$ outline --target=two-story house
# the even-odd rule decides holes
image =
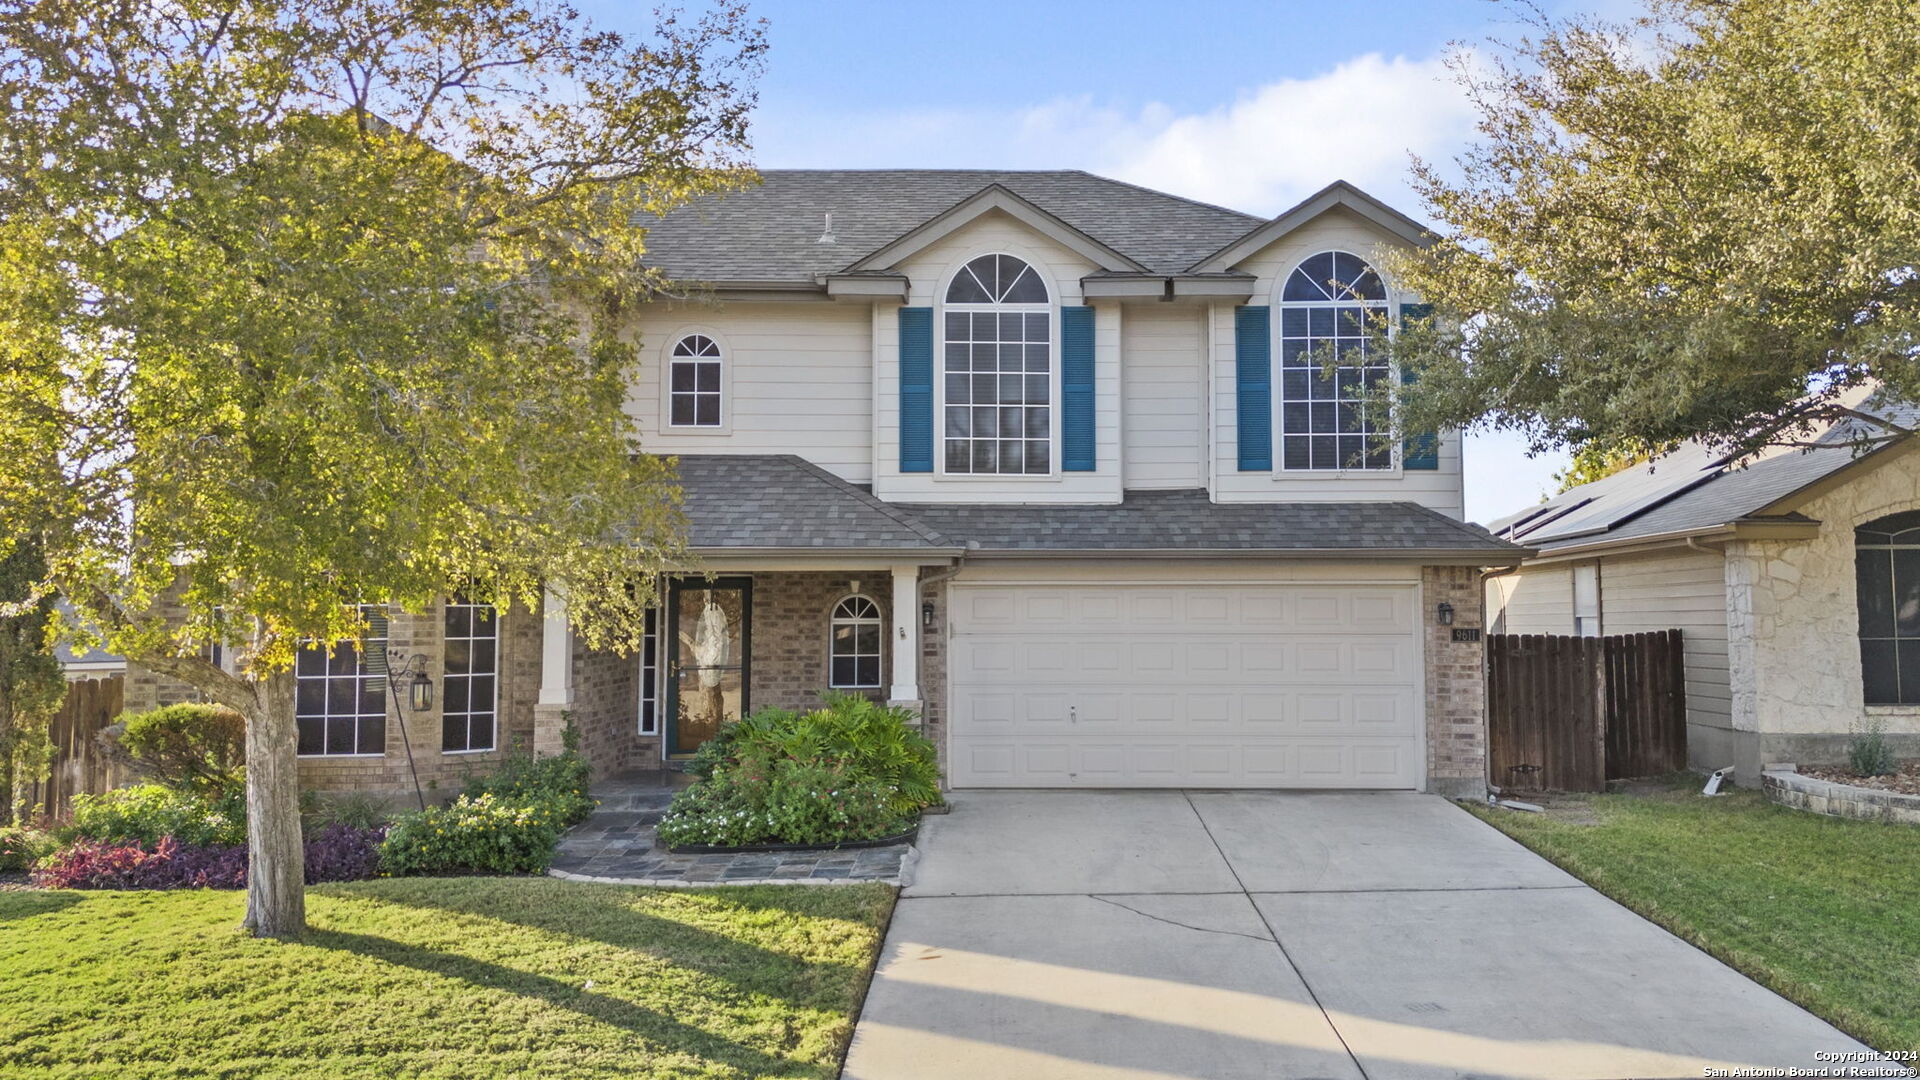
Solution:
[[[391,717],[350,650],[304,658],[300,679],[302,775],[315,786],[398,784],[404,773],[403,719],[422,775],[452,775],[519,739],[550,750],[570,716],[599,772],[651,766],[691,752],[724,721],[763,705],[807,706],[829,687],[874,695],[917,708],[955,786],[1376,788],[1471,792],[1484,786],[1479,570],[1516,561],[1520,550],[1462,522],[1461,444],[1453,433],[1380,441],[1388,423],[1364,392],[1393,373],[1366,348],[1366,321],[1397,319],[1417,302],[1379,270],[1382,250],[1425,241],[1419,224],[1342,182],[1271,220],[1079,172],[767,171],[761,184],[646,222],[650,259],[674,279],[701,285],[686,299],[649,304],[632,327],[647,359],[629,400],[649,451],[677,456],[696,567],[665,582],[647,646],[638,657],[588,651],[569,637],[557,597],[536,613],[454,604],[391,624],[401,647],[426,655],[444,687],[431,713]],[[1336,373],[1320,367],[1329,348],[1344,357]]]

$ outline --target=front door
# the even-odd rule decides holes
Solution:
[[[667,752],[671,755],[689,755],[717,731],[721,723],[739,719],[748,709],[749,652],[751,640],[751,580],[746,578],[692,579],[672,580],[668,590],[669,638]]]

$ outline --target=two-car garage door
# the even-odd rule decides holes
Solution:
[[[1143,585],[955,584],[951,587],[950,778],[956,787],[1196,787],[1417,788],[1422,781],[1417,588],[1404,585]]]

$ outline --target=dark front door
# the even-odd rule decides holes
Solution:
[[[739,719],[748,709],[749,650],[751,643],[751,580],[746,578],[695,579],[671,581],[668,594],[669,625],[667,750],[670,755],[690,755],[725,722]]]

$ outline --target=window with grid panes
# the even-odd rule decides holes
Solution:
[[[993,253],[968,262],[949,285],[944,306],[944,466],[947,474],[996,475],[1046,475],[1052,472],[1052,321],[1047,288],[1031,266],[1012,256]]]
[[[1287,471],[1390,469],[1394,466],[1394,445],[1382,437],[1391,427],[1384,407],[1370,396],[1382,389],[1391,369],[1373,347],[1368,336],[1388,318],[1387,289],[1375,270],[1358,257],[1345,252],[1323,252],[1303,260],[1287,278],[1280,306],[1280,465]]]

